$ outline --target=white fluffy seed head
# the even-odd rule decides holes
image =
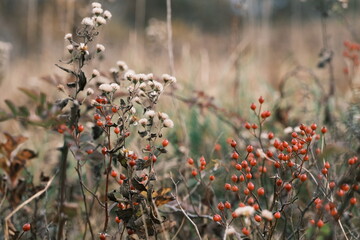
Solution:
[[[120,86],[116,83],[112,83],[110,84],[113,89],[113,91],[116,91],[120,89]]]
[[[96,15],[101,15],[99,14],[103,13],[103,9],[100,7],[96,7],[92,9],[92,13]]]
[[[105,49],[104,45],[100,44],[96,44],[96,46],[97,52],[101,52],[105,51]]]
[[[121,60],[117,61],[116,63],[118,67],[121,72],[128,70],[128,68],[127,64],[123,61],[119,61]]]
[[[272,212],[266,209],[264,209],[263,211],[262,209],[261,216],[270,221],[273,219],[273,215]]]
[[[95,77],[101,76],[100,75],[100,73],[97,69],[93,69],[92,74],[93,79]]]
[[[88,96],[94,94],[94,90],[91,88],[87,88],[86,92]]]
[[[114,91],[113,87],[109,84],[105,83],[103,85],[102,83],[99,87],[100,90],[104,92],[110,92]]]
[[[144,115],[148,118],[153,118],[155,115],[156,114],[154,110],[150,110],[146,111]]]
[[[135,75],[135,72],[133,70],[129,70],[125,72],[127,73],[124,74],[124,78],[130,81],[132,81]]]
[[[173,128],[174,126],[174,124],[172,120],[168,118],[169,119],[165,119],[163,122],[163,126],[166,128]]]
[[[246,216],[246,217],[250,216],[254,214],[255,210],[253,207],[249,206],[243,206],[245,207],[240,207],[235,210],[235,214],[238,216]]]
[[[103,6],[101,4],[97,2],[93,2],[92,5],[93,8],[100,8]]]
[[[71,45],[67,45],[66,48],[70,53],[72,53],[74,49],[74,46],[70,44]]]
[[[90,26],[94,26],[94,22],[93,19],[89,18],[90,17],[86,17],[82,20],[81,24],[83,25]]]
[[[71,33],[67,33],[64,37],[65,40],[71,40],[72,38],[72,34]]]
[[[104,18],[107,19],[111,19],[112,15],[110,12],[111,11],[105,10],[103,14]]]
[[[169,118],[168,114],[167,114],[163,112],[158,112],[158,118],[162,121],[163,121]]]
[[[148,119],[144,118],[143,118],[139,120],[138,123],[143,126],[146,126],[148,123]]]
[[[98,18],[97,16],[95,20],[96,22],[99,26],[101,25],[105,25],[107,23],[105,18],[104,18],[100,16],[98,16]]]

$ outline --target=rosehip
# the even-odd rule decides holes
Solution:
[[[25,223],[27,224],[24,224],[22,228],[24,232],[29,231],[31,229],[31,225],[29,223]]]

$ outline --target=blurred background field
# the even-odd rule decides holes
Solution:
[[[360,14],[360,1],[296,1],[279,0],[265,1],[222,0],[192,1],[172,1],[172,19],[175,71],[174,75],[178,78],[177,93],[185,98],[194,97],[193,91],[203,91],[212,98],[216,105],[246,118],[250,112],[242,106],[247,106],[259,96],[263,95],[273,103],[279,100],[281,82],[288,77],[284,99],[290,100],[285,102],[276,102],[286,109],[291,108],[294,115],[305,111],[307,116],[314,121],[322,121],[320,111],[322,97],[320,91],[329,92],[329,69],[317,67],[322,57],[318,56],[324,47],[324,38],[327,42],[327,48],[333,52],[333,71],[336,87],[335,107],[342,110],[351,99],[349,81],[349,77],[343,74],[343,69],[349,65],[342,55],[344,48],[343,41],[355,41],[359,40]],[[88,7],[89,1],[59,0],[40,1],[36,0],[22,1],[0,0],[0,37],[2,52],[1,99],[15,99],[20,102],[26,100],[16,88],[24,86],[49,93],[57,90],[39,78],[47,75],[64,74],[53,65],[66,56],[63,37],[65,33],[77,31],[75,27],[89,11]],[[102,1],[103,5],[112,10],[113,18],[103,29],[97,42],[105,44],[107,51],[103,60],[97,61],[87,69],[97,68],[107,72],[118,60],[124,60],[130,67],[138,72],[151,72],[158,74],[170,71],[167,47],[166,14],[166,1],[155,0],[149,1],[142,0],[132,1]],[[192,112],[182,103],[174,103],[176,107],[173,114],[181,114],[188,119],[198,115]],[[20,131],[15,124],[7,123],[12,131]],[[305,69],[295,74],[297,68]],[[0,106],[4,107],[4,101],[0,101]],[[328,16],[324,16],[324,12],[328,12]]]

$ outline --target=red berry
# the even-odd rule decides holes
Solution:
[[[235,185],[234,184],[231,188],[231,189],[233,192],[237,192],[239,190],[237,186]]]
[[[115,223],[120,223],[121,222],[121,218],[120,220],[116,215],[115,221],[117,222]]]
[[[332,189],[336,186],[336,183],[333,181],[329,183],[329,188]]]
[[[358,200],[354,197],[353,196],[350,200],[350,204],[355,205],[357,201]]]
[[[265,100],[264,99],[261,95],[260,98],[258,100],[260,104],[264,103]]]
[[[78,127],[78,131],[81,132],[84,130],[84,126],[83,125],[79,125]]]
[[[213,181],[215,178],[215,176],[211,175],[209,178],[210,181]]]
[[[106,238],[106,234],[102,233],[100,233],[99,238],[101,240],[105,240]]]
[[[242,233],[247,236],[251,235],[250,234],[250,231],[245,227],[242,229]]]
[[[279,212],[275,212],[274,215],[275,220],[276,219],[280,219],[281,217],[281,213]]]
[[[101,120],[97,120],[96,125],[99,126],[103,126],[103,122]]]
[[[89,154],[92,154],[93,153],[93,149],[89,149],[85,151]]]
[[[246,122],[248,123],[244,123],[246,124],[244,125],[246,129],[250,130],[251,128],[251,127],[250,123]]]
[[[320,219],[319,221],[318,219],[317,226],[319,228],[321,228],[324,224],[324,222]]]
[[[225,207],[225,206],[221,201],[219,204],[218,202],[217,208],[221,211],[223,211]]]
[[[99,120],[101,117],[99,114],[94,114],[94,120]]]
[[[117,172],[114,170],[111,171],[111,176],[115,178],[116,176],[117,178]]]
[[[194,160],[192,158],[188,158],[187,161],[190,165],[193,165],[194,164]]]
[[[133,167],[136,165],[136,161],[133,159],[132,158],[129,162],[129,164],[132,168]]]
[[[344,196],[345,192],[344,191],[340,189],[339,191],[338,189],[337,195],[341,197]]]
[[[224,205],[226,207],[224,208],[231,209],[231,205],[227,200]]]
[[[274,133],[270,132],[268,135],[268,139],[270,140],[274,138]]]
[[[254,146],[248,145],[246,149],[248,153],[252,152],[254,148],[252,147]]]
[[[231,189],[231,185],[228,183],[227,182],[224,186],[224,187],[226,190],[230,190]]]
[[[242,170],[242,166],[240,164],[236,164],[235,167],[238,171]]]
[[[300,180],[303,182],[307,180],[307,175],[305,174],[301,174],[300,176]]]
[[[213,216],[213,220],[216,222],[222,221],[221,220],[221,216],[217,214]]]
[[[198,173],[197,172],[195,169],[193,169],[191,174],[193,175],[191,176],[195,176],[193,177],[197,176]]]
[[[312,131],[313,130],[316,130],[317,128],[317,126],[314,122],[311,126]]]
[[[292,132],[292,136],[293,138],[297,138],[297,136],[298,136],[296,132]]]
[[[120,128],[119,127],[115,127],[114,129],[114,133],[117,134],[121,133],[120,132]]]
[[[327,128],[326,127],[322,127],[321,131],[324,135],[327,131]]]
[[[315,220],[314,219],[310,219],[309,221],[311,225],[315,225]]]
[[[238,143],[234,140],[231,140],[231,144],[230,142],[231,146],[231,147],[235,148],[237,144]]]
[[[107,148],[105,147],[102,148],[102,153],[103,155],[107,154]]]
[[[124,174],[120,174],[120,179],[122,180],[126,180],[126,176]]]
[[[320,171],[325,175],[328,173],[328,169],[326,168],[324,168]]]
[[[253,102],[250,107],[253,111],[254,110],[256,109],[256,106]]]
[[[239,154],[237,152],[233,152],[231,156],[231,158],[236,160],[237,159],[239,158]]]
[[[253,183],[251,182],[250,181],[247,185],[247,188],[251,191],[253,191],[255,187]]]
[[[325,162],[324,167],[328,169],[330,168],[330,163],[329,162]]]
[[[346,192],[347,191],[351,188],[350,187],[348,184],[343,184],[343,186],[342,184],[340,188],[344,191]]]
[[[262,220],[261,216],[257,215],[254,216],[255,221],[260,222]]]
[[[118,110],[119,109],[115,106],[114,105],[111,109],[113,113],[116,113]]]
[[[251,173],[247,173],[246,176],[247,179],[252,179],[252,174]]]
[[[263,196],[265,193],[265,191],[263,187],[259,187],[261,188],[258,188],[257,192],[258,196]]]
[[[231,178],[231,179],[235,184],[238,180],[238,178],[234,173]]]
[[[24,224],[22,228],[24,230],[22,231],[26,231],[25,232],[30,230],[31,229],[31,225],[29,223],[25,223],[27,224]]]
[[[232,216],[233,218],[237,218],[238,216],[238,214],[234,211],[233,213],[232,211]]]
[[[284,187],[288,192],[291,191],[292,187],[293,186],[289,183],[288,183],[287,184],[286,183]]]
[[[167,139],[164,139],[162,142],[162,146],[164,147],[168,146],[169,142]]]

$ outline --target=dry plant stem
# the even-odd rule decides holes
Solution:
[[[45,188],[39,191],[31,197],[25,201],[21,204],[8,215],[6,216],[4,220],[5,230],[5,234],[4,239],[7,240],[9,239],[9,235],[8,222],[12,216],[26,205],[32,201],[33,200],[40,196],[45,192],[47,191],[47,190],[50,186],[54,179],[56,175],[56,173],[48,182],[45,187]]]
[[[95,199],[97,200],[100,206],[104,208],[105,206],[100,200],[97,195],[93,192],[82,182],[81,183],[81,184],[85,190],[87,190],[94,198]],[[90,207],[90,211],[92,208],[93,202]],[[97,187],[95,191],[96,193],[97,189]]]
[[[109,177],[111,168],[112,158],[112,154],[109,154],[109,162],[107,168],[106,165],[106,161],[105,162],[106,173],[105,198],[105,220],[103,232],[106,232],[108,225],[109,216],[108,207],[108,196],[107,196],[109,185]],[[108,136],[108,148],[110,151],[111,147],[110,130],[110,128],[107,132]],[[106,157],[105,156],[105,161],[106,159]]]
[[[77,161],[77,166],[75,169],[78,175],[79,180],[80,184],[80,187],[83,199],[85,210],[86,220],[88,224],[92,240],[93,238],[94,240],[94,235],[91,224],[90,220],[89,215],[86,198],[84,191],[82,178],[81,175],[81,166],[79,161]],[[85,230],[83,236],[83,240],[85,240],[87,232],[87,228],[85,224]]]
[[[171,11],[171,0],[167,0],[166,2],[167,6],[167,27],[168,53],[169,58],[170,70],[171,75],[174,75],[175,70],[174,69],[174,64],[173,47],[172,36],[172,32]]]
[[[7,186],[5,186],[5,190],[4,193],[3,198],[0,203],[0,209],[1,211],[1,206],[2,206],[6,198],[6,197],[8,190]]]
[[[67,142],[64,136],[64,140],[63,147],[61,148],[60,169],[60,175],[59,179],[60,185],[59,194],[60,196],[58,208],[58,217],[59,219],[57,231],[57,240],[61,240],[63,235],[63,230],[65,222],[63,218],[64,206],[65,198],[66,178],[67,158],[68,153],[69,149],[67,145]]]
[[[201,240],[202,238],[198,229],[196,225],[187,214],[181,206],[181,205],[177,198],[178,194],[178,192],[177,185],[172,176],[172,173],[170,173],[170,178],[172,181],[175,187],[175,192],[176,194],[175,199],[180,209],[184,215],[191,223],[194,227],[196,231],[197,235],[199,238]]]
[[[186,217],[183,217],[183,218],[179,227],[177,231],[174,235],[171,240],[175,240],[177,236],[180,232],[185,222]]]

